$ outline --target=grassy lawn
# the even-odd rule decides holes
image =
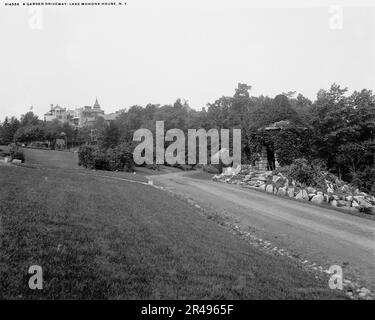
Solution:
[[[67,169],[75,169],[79,168],[78,165],[78,154],[70,152],[62,151],[57,151],[34,149],[29,149],[25,148],[25,159],[27,164],[39,166],[44,167],[56,168]]]
[[[295,298],[306,299],[343,297],[328,289],[326,280],[318,279],[286,260],[268,255],[251,246],[203,216],[188,204],[152,187],[130,182],[95,177],[87,170],[87,175],[75,174],[71,170],[34,169],[19,167],[0,167],[0,298],[85,299],[201,299],[282,299]],[[28,288],[28,268],[32,265],[41,265],[44,275],[44,288],[40,291],[33,291]]]
[[[24,166],[33,168],[51,168],[61,170],[80,170],[87,173],[88,171],[83,168],[78,166],[78,154],[73,152],[32,149],[24,148],[25,156],[26,160]],[[134,175],[131,173],[124,172],[96,171],[94,170],[96,175],[108,176],[147,182],[146,175],[162,174],[167,172],[167,170],[178,172],[181,170],[172,168],[170,169],[162,167],[160,171],[148,169],[141,167],[135,167],[136,174]]]

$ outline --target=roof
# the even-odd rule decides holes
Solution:
[[[96,108],[100,109],[100,103],[99,105],[98,100],[97,97],[93,107]]]

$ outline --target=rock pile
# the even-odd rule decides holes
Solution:
[[[323,185],[321,182],[319,187],[306,186],[282,174],[271,171],[264,171],[256,170],[251,166],[242,165],[241,168],[226,170],[221,175],[215,175],[212,179],[216,181],[242,185],[244,187],[256,189],[281,196],[285,196],[301,200],[310,201],[318,204],[327,203],[335,207],[340,207],[344,209],[363,212],[369,214],[375,214],[375,197],[360,191],[352,186],[341,181],[336,176],[335,181],[325,179]]]

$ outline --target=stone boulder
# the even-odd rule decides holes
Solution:
[[[365,199],[361,199],[359,202],[359,205],[364,208],[370,208],[372,207],[371,203],[370,203],[366,200]]]
[[[357,208],[359,207],[359,203],[355,200],[354,199],[351,203],[351,206]]]
[[[290,197],[294,197],[295,188],[293,187],[289,187],[287,190],[288,196]]]
[[[323,203],[324,201],[325,200],[323,195],[319,194],[317,196],[316,194],[313,198],[312,196],[311,202],[313,202],[319,204]]]
[[[272,184],[270,184],[266,186],[266,192],[271,193],[273,193],[273,190],[274,188]]]
[[[287,192],[285,187],[280,187],[277,192],[277,195],[284,196],[285,196]]]
[[[266,184],[264,183],[262,184],[260,184],[257,188],[260,190],[265,191],[266,189]]]
[[[337,200],[337,206],[340,207],[350,207],[351,203],[347,201],[343,200]]]
[[[338,206],[337,201],[338,200],[333,200],[330,202],[331,206],[337,207]]]
[[[306,190],[302,190],[300,191],[299,191],[297,195],[296,194],[295,199],[300,200],[307,200],[309,199]]]
[[[308,195],[310,201],[316,194],[314,193],[310,193]]]

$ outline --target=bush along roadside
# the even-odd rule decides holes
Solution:
[[[334,207],[340,207],[344,209],[375,215],[375,196],[362,192],[353,186],[342,181],[337,177],[316,167],[307,165],[306,160],[298,159],[292,165],[280,168],[274,171],[263,171],[257,170],[252,166],[246,165],[242,165],[240,170],[226,170],[220,175],[215,175],[212,179],[217,181],[235,184],[239,184],[245,187],[256,189],[282,196],[286,196],[300,200],[309,201],[313,203],[320,204],[327,203]]]
[[[102,149],[96,146],[85,145],[80,147],[78,151],[79,161],[79,165],[86,168],[98,170],[117,171],[125,171],[130,172],[134,171],[134,164],[133,155],[130,149],[127,145],[122,144],[117,147],[106,149]]]
[[[9,149],[10,159],[12,162],[21,162],[21,163],[25,161],[25,157],[24,152],[17,144],[14,143],[9,145]]]

